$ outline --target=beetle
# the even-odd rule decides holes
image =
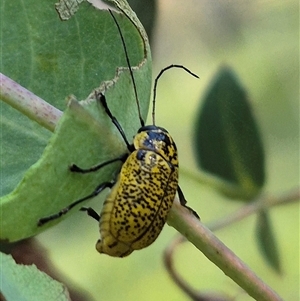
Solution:
[[[96,100],[100,102],[106,113],[121,135],[127,147],[127,153],[87,169],[83,169],[74,164],[70,166],[70,172],[85,173],[95,172],[105,166],[117,161],[122,161],[122,165],[117,177],[111,181],[102,183],[90,194],[72,203],[55,214],[39,219],[37,226],[41,226],[48,222],[58,218],[70,211],[73,207],[96,196],[106,188],[112,189],[104,203],[100,215],[91,208],[83,207],[79,210],[84,211],[99,222],[99,226],[101,239],[97,241],[96,248],[99,252],[115,257],[126,257],[134,251],[147,247],[155,241],[163,228],[177,191],[181,205],[187,208],[198,218],[197,213],[186,205],[186,201],[178,183],[178,156],[176,144],[166,129],[155,125],[155,107],[156,89],[158,80],[165,71],[174,68],[181,68],[193,76],[199,78],[184,66],[178,65],[171,65],[161,70],[155,80],[153,90],[152,125],[145,125],[140,113],[139,101],[137,95],[136,87],[125,43],[120,26],[113,13],[109,10],[119,32],[134,90],[141,126],[134,138],[132,143],[129,143],[121,126],[108,107],[105,95],[99,92],[94,93]]]

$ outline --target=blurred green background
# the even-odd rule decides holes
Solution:
[[[198,80],[179,70],[170,71],[162,76],[158,88],[156,123],[167,128],[177,143],[182,171],[197,172],[192,149],[193,125],[203,96],[212,78],[222,64],[227,64],[233,68],[248,91],[253,110],[260,127],[266,154],[267,179],[265,192],[275,195],[299,185],[299,2],[295,0],[225,1],[193,0],[160,0],[158,4],[156,23],[153,34],[152,47],[154,66],[154,76],[164,67],[172,63],[184,65],[200,76]],[[188,299],[169,278],[162,263],[162,252],[177,232],[166,225],[157,241],[147,249],[135,252],[127,258],[118,259],[98,254],[94,247],[99,235],[97,223],[78,211],[68,219],[37,237],[47,249],[55,265],[77,285],[91,294],[95,300],[166,300],[179,301]],[[299,301],[299,203],[273,208],[270,212],[279,247],[283,269],[282,275],[277,275],[264,262],[258,251],[254,234],[256,215],[216,232],[217,236],[286,300]],[[251,300],[246,294],[190,244],[184,244],[176,254],[176,266],[186,280],[196,289],[223,293],[242,301]],[[198,212],[204,223],[216,220],[240,208],[241,203],[228,201],[211,189],[196,182],[181,171],[180,184],[191,206]],[[99,201],[93,200],[90,205],[100,211]],[[147,0],[143,9],[147,10]]]

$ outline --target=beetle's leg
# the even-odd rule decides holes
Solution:
[[[193,215],[199,219],[200,219],[200,218],[196,211],[193,210],[193,209],[186,205],[187,202],[179,185],[178,186],[178,190],[177,188],[179,198],[180,204],[190,210],[193,214]]]
[[[89,216],[90,216],[99,222],[100,221],[100,217],[99,215],[93,208],[89,207],[83,207],[79,209],[82,211],[86,211]]]
[[[122,137],[126,145],[128,150],[131,152],[133,151],[133,147],[128,141],[126,137],[125,133],[123,129],[118,121],[115,116],[113,116],[107,104],[107,102],[105,96],[101,93],[97,93],[96,91],[95,95],[97,100],[100,101],[105,110],[106,113],[118,130]]]
[[[56,219],[59,218],[67,213],[75,206],[86,200],[87,200],[96,196],[102,191],[106,188],[111,188],[114,184],[114,182],[105,182],[97,186],[97,187],[92,193],[87,196],[76,201],[72,203],[55,214],[39,219],[38,224],[38,226],[41,226],[48,222]]]
[[[112,159],[97,165],[93,166],[92,167],[87,169],[83,169],[74,164],[73,163],[70,167],[70,171],[80,173],[85,173],[94,172],[105,166],[115,162],[118,161],[120,161],[125,162],[128,156],[128,154],[123,154],[122,156]]]

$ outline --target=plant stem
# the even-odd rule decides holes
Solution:
[[[167,247],[164,252],[164,263],[167,270],[170,276],[177,286],[184,292],[188,295],[191,300],[198,301],[227,301],[232,300],[228,298],[215,293],[203,293],[200,291],[193,289],[188,282],[185,281],[180,274],[176,270],[174,262],[175,252],[182,243],[186,242],[186,238],[182,235],[178,234]]]
[[[177,198],[176,198],[167,220],[168,224],[173,227],[186,237],[193,244],[211,261],[216,265],[229,277],[248,293],[251,296],[256,300],[263,301],[278,301],[283,300],[268,286],[243,262],[229,249],[206,227],[202,223],[180,204]]]
[[[238,210],[231,214],[225,217],[209,223],[205,225],[212,231],[215,231],[225,227],[231,224],[239,221],[251,215],[260,211],[274,206],[281,205],[294,202],[299,201],[300,197],[300,190],[298,186],[278,196],[268,196],[262,195],[252,202],[244,206]]]
[[[18,84],[11,79],[1,73],[0,74],[0,98],[8,104],[16,109],[21,112],[29,118],[35,121],[47,129],[53,132],[58,121],[62,114],[62,112],[34,94]]]

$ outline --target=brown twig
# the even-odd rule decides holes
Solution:
[[[231,299],[223,297],[215,294],[202,293],[199,291],[192,288],[180,275],[176,270],[174,266],[174,253],[177,249],[179,245],[186,241],[185,237],[181,235],[177,235],[172,241],[164,251],[164,263],[167,270],[169,274],[172,279],[177,285],[180,288],[194,301],[227,301]]]

